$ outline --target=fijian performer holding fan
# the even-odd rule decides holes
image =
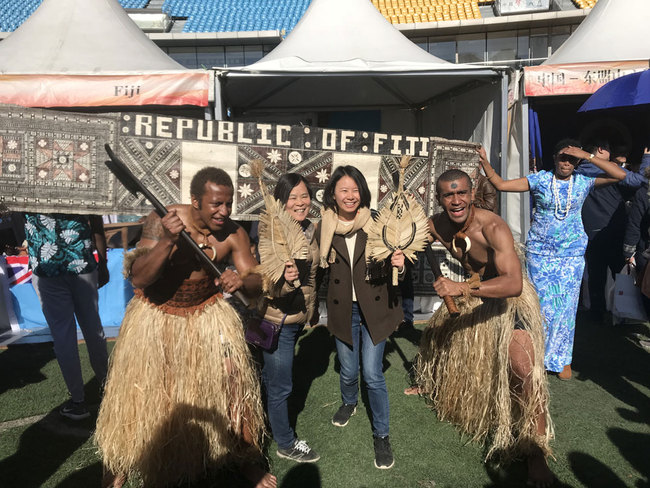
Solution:
[[[247,294],[261,292],[260,275],[246,273],[256,266],[245,231],[231,220],[233,184],[226,172],[216,168],[204,168],[195,175],[191,184],[191,205],[173,205],[162,219],[152,212],[145,223],[142,238],[129,260],[125,258],[125,270],[136,289],[135,296],[128,305],[112,358],[105,392],[98,419],[96,438],[107,472],[104,486],[120,486],[126,476],[133,474],[143,480],[146,486],[163,486],[203,477],[208,469],[238,462],[244,475],[259,488],[274,488],[277,480],[259,464],[264,424],[258,383],[239,317],[235,311],[220,295],[218,287],[230,293],[240,290]],[[225,271],[216,281],[201,267],[189,247],[179,236],[182,230],[186,231],[216,263],[231,258],[238,272]]]
[[[439,307],[424,331],[415,365],[417,386],[405,390],[407,394],[420,394],[430,399],[440,419],[451,421],[477,441],[490,440],[487,458],[497,455],[501,461],[517,453],[528,458],[528,480],[532,486],[545,487],[553,483],[554,477],[546,462],[552,430],[547,408],[548,394],[543,363],[543,331],[538,299],[532,286],[524,277],[511,232],[506,223],[495,213],[472,206],[472,183],[467,173],[452,169],[442,174],[436,183],[436,197],[444,210],[430,219],[431,236],[443,244],[472,277],[466,281],[458,283],[442,276],[435,280],[434,287],[440,297],[453,296],[461,315],[452,318],[445,307]]]

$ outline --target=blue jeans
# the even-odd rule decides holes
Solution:
[[[398,283],[402,298],[402,306],[404,317],[404,321],[407,322],[413,323],[414,315],[413,311],[414,307],[414,290],[412,272],[413,264],[407,261],[405,264],[406,269],[404,278]]]
[[[287,400],[292,391],[292,372],[294,357],[294,350],[298,335],[304,324],[283,324],[279,334],[277,347],[273,352],[263,351],[264,364],[262,370],[262,379],[265,387],[267,404],[267,412],[273,437],[280,448],[287,449],[293,446],[296,435],[289,423]]]
[[[100,384],[104,382],[107,374],[108,362],[107,347],[98,307],[97,270],[91,272],[77,275],[64,275],[49,277],[32,276],[33,285],[41,304],[53,340],[55,354],[67,387],[73,401],[78,402],[84,401],[84,385],[77,343],[77,321],[85,339],[91,365]]]
[[[343,404],[358,404],[358,389],[360,356],[364,381],[367,387],[370,406],[372,414],[373,434],[378,437],[383,437],[389,435],[389,405],[387,389],[382,369],[385,340],[374,346],[357,301],[352,305],[352,316],[351,321],[353,344],[352,346],[336,338],[336,345],[340,366],[340,385]]]

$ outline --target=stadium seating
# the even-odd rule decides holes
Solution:
[[[187,18],[183,32],[223,32],[269,30],[284,30],[288,32],[293,28],[309,5],[310,0],[165,0],[162,9],[174,18]]]
[[[163,0],[162,9],[174,19],[186,19],[182,32],[225,32],[275,30],[291,31],[308,7],[311,0]],[[493,4],[495,0],[372,0],[373,4],[388,21],[394,24],[447,21],[452,20],[479,19],[482,17],[478,6]],[[2,0],[2,8],[0,12],[0,32],[11,32],[23,23],[43,1],[41,0]],[[147,7],[149,0],[118,0],[122,6],[130,9]],[[597,0],[572,0],[577,8],[592,8]]]
[[[41,0],[8,0],[4,2],[2,10],[0,12],[0,31],[5,32],[12,32],[26,20],[41,3]]]
[[[593,8],[594,6],[597,2],[597,0],[573,0],[573,2],[576,6],[577,7],[582,9],[589,8]]]
[[[40,5],[43,0],[3,0],[0,12],[0,32],[12,32],[22,24]],[[119,0],[121,5],[125,8],[144,8],[147,4],[149,0]]]
[[[394,24],[426,22],[436,22],[453,20],[479,19],[482,17],[479,9],[479,2],[483,5],[493,3],[493,0],[488,1],[470,0],[372,0],[373,4],[388,21]]]

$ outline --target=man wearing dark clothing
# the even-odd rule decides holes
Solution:
[[[608,272],[618,273],[624,264],[623,249],[623,240],[627,219],[625,202],[631,198],[635,190],[648,181],[642,174],[645,168],[650,165],[650,154],[646,154],[643,159],[639,174],[626,170],[626,177],[621,182],[592,189],[583,206],[582,216],[584,225],[589,241],[585,254],[591,312],[596,317],[601,318],[605,311],[605,286]],[[608,160],[610,156],[608,145],[603,142],[584,146],[586,151]],[[591,163],[587,162],[578,166],[575,173],[595,177],[602,172]]]
[[[631,202],[628,214],[628,219],[625,231],[623,245],[623,257],[629,261],[634,255],[634,262],[636,266],[638,276],[640,276],[645,272],[650,256],[650,209],[650,202],[648,192],[648,184],[646,183],[637,190]],[[642,296],[645,309],[648,314],[650,314],[650,299],[643,294]],[[647,148],[643,158],[643,165],[647,166],[650,159],[650,150]]]

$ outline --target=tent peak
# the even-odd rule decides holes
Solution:
[[[106,71],[122,71],[177,70],[185,68],[168,56],[147,37],[128,16],[117,0],[44,0],[32,15],[15,31],[0,43],[0,73],[60,73],[77,72],[98,73]]]
[[[646,33],[650,16],[650,0],[599,0],[585,19],[563,45],[542,64],[548,65],[603,62],[631,60],[650,60],[650,42]]]
[[[390,69],[401,71],[409,69],[431,69],[432,65],[443,66],[447,68],[462,67],[433,56],[413,43],[387,21],[372,4],[369,0],[313,0],[293,31],[272,51],[259,61],[249,66],[250,70],[263,71],[272,70],[285,71],[289,70],[306,71],[360,71]]]

